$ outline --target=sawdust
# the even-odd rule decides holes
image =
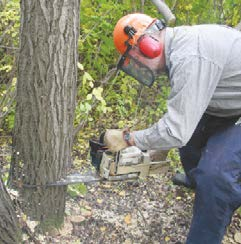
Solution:
[[[170,180],[172,176],[173,172],[168,172],[164,175],[161,175],[143,180],[139,180],[134,182],[100,183],[96,183],[88,186],[88,193],[84,196],[74,199],[68,199],[66,209],[67,210],[66,223],[62,230],[56,237],[45,237],[45,243],[81,243],[85,244],[98,243],[116,243],[114,244],[123,243],[128,244],[135,243],[142,244],[173,243],[178,244],[185,243],[185,240],[191,220],[194,192],[185,188],[174,186]],[[241,228],[240,216],[236,214],[225,238],[223,244],[239,243],[237,238]],[[87,215],[81,214],[81,210],[85,209],[90,213]],[[76,215],[76,219],[72,218]]]

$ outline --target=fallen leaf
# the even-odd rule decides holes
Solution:
[[[241,243],[241,233],[239,232],[240,233],[235,233],[234,238],[234,239],[237,243]]]
[[[89,217],[93,214],[92,213],[91,211],[84,208],[81,208],[81,215],[84,217]]]
[[[93,209],[88,205],[84,206],[85,209],[89,210]]]
[[[106,231],[106,227],[105,226],[101,226],[103,227],[100,227],[101,232],[105,232]]]
[[[132,243],[131,239],[126,239],[123,244],[132,244]]]
[[[101,199],[97,199],[97,203],[100,204],[104,201]]]
[[[166,242],[170,241],[170,237],[168,236],[166,236],[165,239]]]
[[[85,219],[85,217],[81,215],[77,215],[79,216],[72,216],[70,219],[71,222],[74,223],[80,223],[84,221]]]
[[[128,225],[132,224],[131,223],[132,217],[131,219],[131,214],[127,214],[124,219],[125,223]]]
[[[119,192],[119,195],[123,197],[126,195],[126,192],[123,190]]]
[[[102,184],[102,188],[106,188],[107,189],[111,188],[111,184],[109,183],[104,183],[106,184]]]

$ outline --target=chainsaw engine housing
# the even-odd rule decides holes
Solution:
[[[103,143],[91,140],[90,143],[91,151],[90,153],[91,157],[91,161],[99,173],[100,177],[110,181],[123,180],[135,179],[139,177],[143,177],[144,178],[151,174],[160,173],[160,171],[163,171],[163,166],[167,166],[167,161],[165,156],[162,161],[152,162],[150,154],[148,151],[144,152],[135,146],[129,147],[120,151],[116,153],[113,153],[108,150]]]

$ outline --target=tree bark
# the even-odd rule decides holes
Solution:
[[[43,0],[21,0],[21,9],[20,50],[19,56],[15,122],[13,141],[13,149],[10,183],[13,185],[22,186],[21,194],[23,199],[23,206],[27,214],[33,219],[52,224],[63,220],[66,187],[43,187],[50,183],[55,182],[65,176],[66,172],[66,165],[71,163],[71,153],[73,137],[73,124],[75,104],[77,73],[77,47],[79,32],[79,18],[80,4],[79,0],[53,0],[49,1]],[[23,186],[33,186],[33,188],[26,188]]]
[[[17,219],[16,214],[12,205],[12,202],[7,192],[1,179],[0,177],[0,243],[6,243],[6,244],[10,243],[15,244],[21,243],[21,234]]]

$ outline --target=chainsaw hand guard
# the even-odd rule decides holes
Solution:
[[[90,153],[91,161],[92,164],[96,169],[98,171],[100,170],[100,166],[103,154],[103,152],[104,152],[108,149],[103,142],[102,138],[104,137],[102,136],[101,136],[99,141],[94,140],[89,140],[90,149]]]

